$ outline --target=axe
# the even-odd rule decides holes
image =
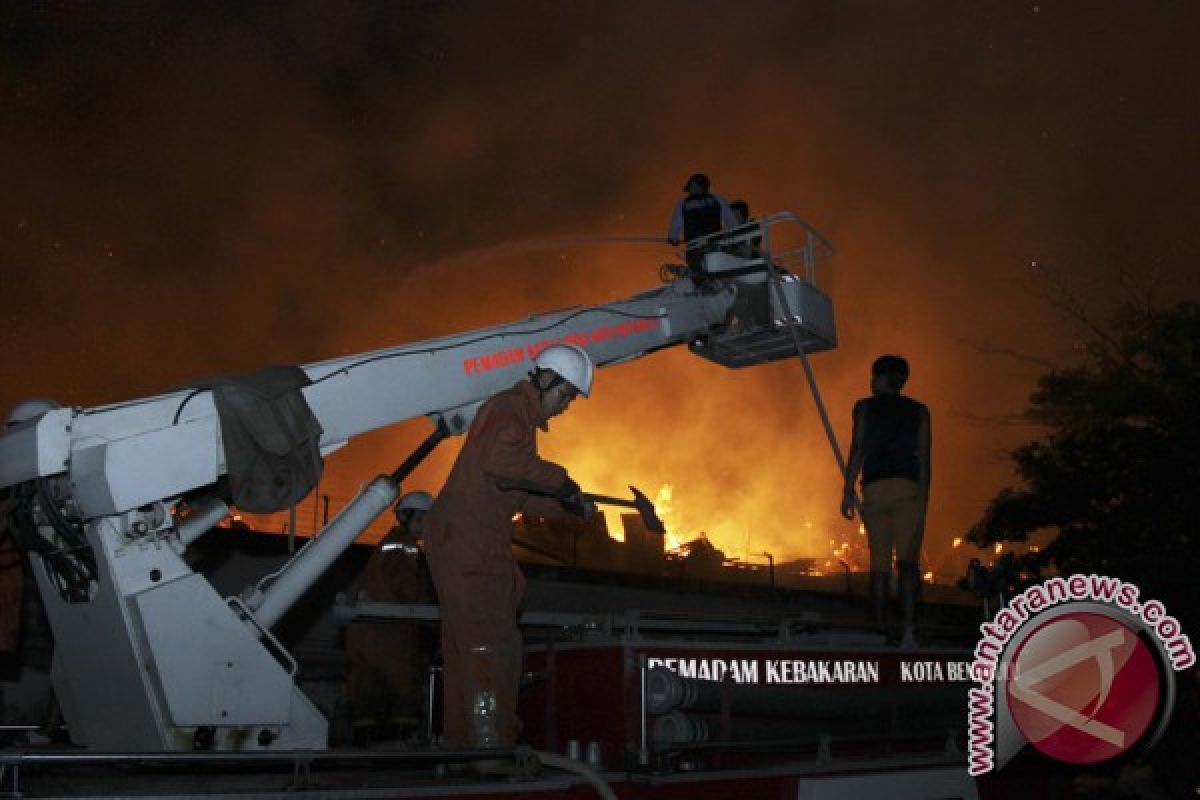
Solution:
[[[581,493],[584,499],[596,504],[618,506],[634,509],[639,513],[647,530],[657,534],[666,534],[665,525],[658,516],[653,504],[645,494],[635,487],[629,486],[633,494],[633,499],[622,498],[590,493]],[[555,489],[525,480],[496,477],[496,484],[502,491],[519,490],[540,495],[553,497],[556,493]]]

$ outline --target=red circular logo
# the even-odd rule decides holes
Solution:
[[[1018,648],[1012,660],[1006,688],[1009,709],[1016,725],[1025,739],[1051,758],[1078,764],[1093,764],[1119,756],[1134,746],[1154,720],[1160,699],[1159,666],[1153,653],[1137,633],[1117,619],[1097,612],[1064,613],[1036,628]]]

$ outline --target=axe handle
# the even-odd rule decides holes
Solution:
[[[497,487],[503,491],[514,490],[526,491],[533,494],[555,497],[556,489],[527,480],[498,477],[495,479]],[[581,494],[588,501],[600,504],[620,506],[637,509],[635,501],[605,495],[586,493]]]
[[[637,508],[637,504],[632,500],[597,494],[588,493],[584,492],[583,497],[587,500],[597,504],[621,506],[631,508]]]

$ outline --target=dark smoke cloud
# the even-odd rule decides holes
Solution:
[[[540,309],[617,297],[652,285],[666,248],[570,243],[573,237],[660,235],[683,176],[704,168],[722,193],[745,197],[757,211],[793,209],[822,229],[840,248],[823,279],[836,300],[841,346],[813,361],[843,439],[851,401],[865,391],[867,365],[880,352],[902,352],[914,361],[913,391],[935,410],[936,478],[929,547],[934,562],[1011,474],[999,454],[1031,430],[987,421],[1021,409],[1038,367],[984,351],[1004,348],[1058,361],[1069,359],[1080,332],[1037,298],[1049,275],[1074,287],[1099,317],[1124,295],[1121,275],[1158,286],[1160,299],[1196,294],[1197,210],[1195,6],[1132,3],[906,4],[528,3],[7,5],[0,40],[0,140],[5,190],[0,196],[0,267],[6,300],[0,406],[34,394],[86,406],[152,393],[197,377],[320,358],[506,321]],[[628,482],[671,483],[688,530],[755,528],[753,549],[819,552],[823,536],[795,530],[801,517],[823,531],[835,521],[839,481],[797,365],[731,374],[673,352],[603,374],[597,396],[555,427],[546,449],[614,490]],[[391,464],[425,432],[417,422],[356,442],[331,463],[327,483],[340,493]],[[436,488],[452,453],[437,455],[417,478]]]

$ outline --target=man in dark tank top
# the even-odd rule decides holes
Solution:
[[[900,393],[909,376],[909,363],[899,356],[884,355],[872,365],[871,396],[860,400],[854,405],[852,444],[846,470],[841,512],[848,519],[853,519],[858,500],[853,486],[860,473],[863,496],[861,510],[871,554],[870,591],[872,622],[879,631],[886,633],[888,584],[895,550],[902,618],[902,646],[915,646],[915,615],[920,586],[919,558],[928,501],[931,471],[931,421],[926,406]]]

